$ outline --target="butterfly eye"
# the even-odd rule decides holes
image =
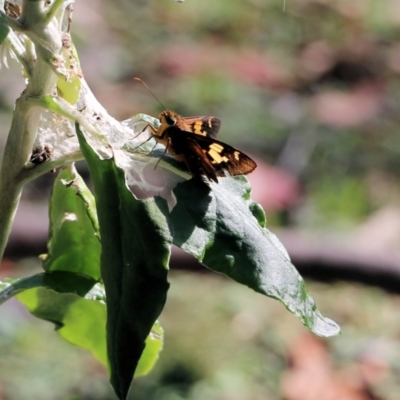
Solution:
[[[176,119],[173,118],[168,115],[165,115],[165,119],[168,125],[175,125],[176,123]]]

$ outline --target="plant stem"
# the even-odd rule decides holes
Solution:
[[[0,174],[0,258],[2,258],[20,198],[23,186],[22,172],[30,157],[38,128],[42,109],[28,101],[28,97],[52,94],[57,78],[51,63],[51,58],[59,55],[61,51],[61,33],[54,24],[43,25],[44,15],[44,1],[29,1],[25,0],[21,17],[21,24],[26,29],[26,33],[36,45],[37,60],[33,68],[31,77],[25,91],[17,101],[1,167]]]

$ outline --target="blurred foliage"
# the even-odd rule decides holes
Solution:
[[[232,285],[230,281],[222,277],[171,272],[171,288],[168,301],[160,320],[166,331],[165,349],[152,374],[135,381],[130,400],[220,399],[224,398],[232,400],[281,399],[283,380],[289,367],[287,355],[298,338],[307,334],[306,329],[276,301],[268,300],[240,285]],[[70,400],[102,400],[114,398],[108,382],[106,369],[88,353],[69,345],[51,333],[52,325],[29,317],[18,303],[9,302],[0,309],[1,316],[0,323],[1,338],[0,385],[3,399],[14,400],[30,398]],[[370,390],[387,400],[398,399],[400,365],[397,355],[400,350],[398,339],[400,328],[397,313],[400,299],[396,296],[389,296],[380,290],[340,284],[333,285],[309,284],[309,288],[319,300],[318,306],[340,323],[343,329],[343,335],[321,341],[329,348],[331,368],[334,373],[346,373],[350,381],[355,379],[356,367],[372,359],[377,366],[376,379]],[[14,315],[14,321],[10,324],[10,315]]]
[[[398,189],[398,183],[391,179],[400,173],[400,142],[398,134],[400,123],[400,14],[398,1],[355,0],[350,4],[343,0],[301,0],[294,2],[278,0],[234,0],[230,1],[190,0],[180,3],[170,0],[117,0],[113,2],[92,1],[76,2],[72,31],[86,78],[105,107],[120,119],[141,112],[157,115],[162,109],[149,92],[131,78],[138,76],[144,79],[165,106],[184,115],[217,115],[222,121],[221,139],[288,171],[300,181],[305,191],[297,215],[311,204],[318,204],[319,200],[313,198],[316,188],[328,191],[318,198],[329,198],[329,187],[348,177],[358,180],[365,197],[350,207],[357,215],[355,221],[383,205],[370,195],[374,190],[370,177],[379,174]],[[4,94],[10,87],[10,77],[0,78],[0,103],[11,111],[13,100]],[[349,212],[341,215],[342,208],[335,211],[335,219],[347,219]],[[316,210],[323,215],[330,205],[323,205]],[[327,220],[333,216],[331,212],[322,219]],[[399,194],[390,200],[399,201]]]
[[[398,130],[400,126],[400,25],[398,1],[358,0],[354,2],[318,0],[303,0],[292,2],[277,0],[187,1],[180,4],[173,1],[143,0],[118,0],[114,2],[103,2],[99,14],[103,28],[110,36],[102,35],[103,52],[112,49],[112,57],[101,68],[104,75],[113,81],[114,94],[105,93],[94,83],[101,98],[118,117],[126,117],[139,111],[157,115],[161,110],[153,96],[131,79],[138,75],[147,82],[165,106],[184,115],[214,114],[223,120],[221,138],[289,171],[303,183],[307,200],[315,205],[331,196],[332,187],[342,180],[341,187],[346,186],[346,179],[358,181],[360,192],[349,207],[331,207],[330,201],[317,209],[327,222],[332,217],[346,220],[354,211],[355,222],[379,206],[368,196],[371,191],[369,176],[377,172],[392,175],[400,173]],[[80,40],[90,44],[94,37],[85,37],[84,27],[75,30]],[[90,82],[90,61],[83,66]],[[347,203],[348,197],[338,202]]]

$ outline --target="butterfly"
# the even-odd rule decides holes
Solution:
[[[203,176],[214,182],[218,183],[218,177],[222,177],[226,176],[225,170],[232,176],[248,174],[258,166],[249,156],[229,145],[216,139],[218,133],[222,122],[216,117],[208,116],[184,117],[173,111],[169,110],[164,110],[158,117],[161,125],[157,128],[150,124],[146,126],[150,128],[152,137],[159,143],[165,145],[165,153],[169,153],[179,161],[183,161],[192,175],[194,179],[199,180]],[[138,77],[134,79],[140,81],[148,88]]]

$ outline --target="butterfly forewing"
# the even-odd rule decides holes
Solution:
[[[183,117],[183,119],[187,125],[189,125],[190,129],[183,129],[183,130],[199,135],[215,138],[217,137],[221,125],[221,121],[215,117],[211,117],[201,116],[199,117]]]

